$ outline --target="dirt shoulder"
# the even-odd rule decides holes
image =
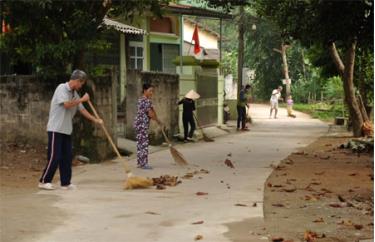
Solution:
[[[299,152],[294,153],[280,163],[275,169],[265,183],[264,206],[264,215],[265,229],[269,235],[295,241],[302,241],[305,231],[309,230],[315,232],[321,238],[315,241],[357,241],[363,239],[373,238],[373,154],[355,154],[350,150],[338,148],[340,144],[346,143],[350,138],[340,137],[322,137]]]
[[[7,144],[1,144],[0,175],[0,212],[1,216],[0,223],[0,241],[38,241],[40,235],[46,232],[46,230],[50,230],[59,225],[56,218],[66,216],[63,212],[52,205],[59,200],[56,195],[42,194],[36,194],[38,190],[37,186],[39,178],[46,163],[46,159],[47,151],[45,145],[23,145],[7,143]],[[57,175],[55,179],[59,179]]]

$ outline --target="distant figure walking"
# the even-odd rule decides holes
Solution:
[[[270,100],[271,109],[270,110],[270,114],[269,118],[273,117],[272,116],[272,111],[275,110],[274,118],[276,119],[277,118],[278,108],[278,101],[283,99],[281,97],[282,86],[277,87],[279,88],[273,90],[272,93]]]
[[[237,130],[240,130],[240,126],[242,131],[246,131],[250,130],[246,127],[246,108],[248,105],[250,94],[249,92],[251,87],[248,83],[240,92],[239,94],[239,98],[237,102],[237,112],[238,116],[237,121]]]
[[[196,109],[194,100],[198,99],[201,96],[193,90],[190,90],[185,96],[183,99],[178,102],[178,105],[183,105],[183,113],[182,118],[184,130],[184,142],[193,141],[193,135],[196,128],[196,126],[193,113]],[[189,124],[190,126],[190,132],[189,129]]]
[[[287,109],[288,117],[291,117],[296,118],[296,116],[297,115],[293,114],[293,105],[294,103],[291,95],[290,94],[287,98]]]

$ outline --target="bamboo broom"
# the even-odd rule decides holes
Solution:
[[[153,182],[151,179],[135,176],[132,173],[128,165],[128,161],[122,157],[114,143],[105,126],[102,122],[101,126],[107,138],[111,145],[119,160],[124,162],[124,164],[126,175],[126,179],[124,183],[124,189],[131,190],[129,189],[146,188],[152,186],[153,186]],[[100,118],[96,110],[90,100],[88,100],[88,103],[94,114],[97,119],[99,119]]]
[[[193,113],[194,117],[201,132],[203,137],[203,140],[206,142],[214,142],[214,139],[213,139],[209,137],[204,133],[203,129],[200,124],[198,120],[196,115]]]
[[[168,143],[170,151],[171,154],[176,163],[180,165],[187,165],[188,163],[183,156],[178,150],[173,147],[170,141],[165,133],[164,128],[161,124],[160,127],[162,131],[162,133],[166,142]]]

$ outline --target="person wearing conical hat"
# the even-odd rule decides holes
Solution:
[[[194,100],[198,99],[201,96],[193,90],[190,90],[185,96],[183,99],[178,102],[178,105],[183,105],[183,113],[182,118],[184,130],[184,142],[190,141],[194,141],[192,139],[196,126],[194,119],[193,112],[196,109]],[[189,128],[189,124],[190,126],[190,131]]]

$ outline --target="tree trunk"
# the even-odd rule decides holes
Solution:
[[[349,110],[350,116],[352,119],[353,130],[353,134],[356,138],[362,136],[362,127],[364,120],[357,101],[355,94],[354,84],[353,83],[354,65],[356,42],[357,41],[353,41],[350,46],[346,53],[345,60],[345,66],[341,59],[336,49],[334,41],[330,45],[330,53],[333,60],[340,74],[341,78],[343,82],[343,86],[345,95],[345,99],[347,106]]]
[[[85,53],[84,50],[81,50],[75,55],[73,65],[73,70],[76,69],[84,70],[85,68],[84,57]]]
[[[238,78],[237,87],[237,98],[239,98],[239,94],[243,84],[242,72],[244,59],[244,7],[242,6],[240,6],[240,13],[238,25],[238,67],[237,74]]]
[[[357,100],[359,105],[360,110],[363,118],[363,121],[366,122],[370,121],[368,116],[367,113],[363,100],[361,94],[358,94]]]
[[[289,78],[287,58],[286,55],[286,49],[290,46],[283,43],[281,47],[281,52],[283,64],[283,70],[285,79],[287,83],[286,84],[286,98],[285,100],[290,96],[291,92],[291,87],[289,81],[290,78]]]

